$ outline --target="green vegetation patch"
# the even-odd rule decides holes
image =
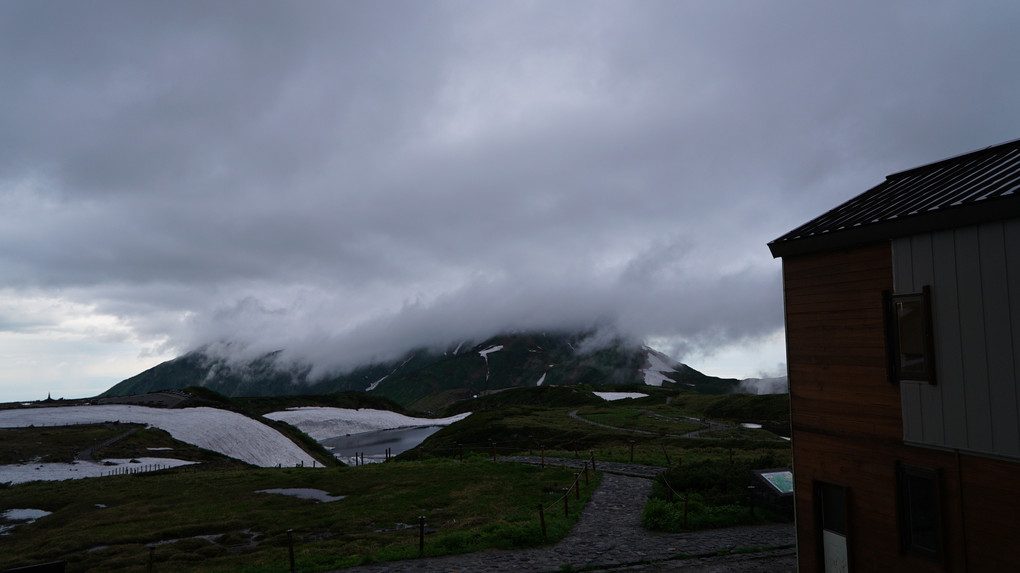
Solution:
[[[0,442],[3,446],[0,450],[0,464],[13,464],[30,462],[69,463],[74,460],[76,454],[112,439],[133,429],[141,429],[142,425],[111,423],[68,426],[16,428],[0,429]]]
[[[754,395],[750,394],[726,394],[722,395],[702,394],[692,391],[681,391],[671,401],[670,405],[678,411],[706,418],[749,422],[772,421],[777,422],[790,420],[790,409],[789,394]]]
[[[783,521],[789,521],[781,515],[761,508],[753,509],[752,498],[753,490],[749,488],[752,470],[784,467],[790,462],[789,457],[773,450],[769,450],[750,458],[746,452],[740,455],[690,460],[671,468],[656,478],[652,497],[646,505],[642,517],[645,526],[654,530],[674,532]]]
[[[663,409],[656,406],[654,411],[650,408],[639,408],[610,405],[602,405],[597,407],[590,407],[579,409],[578,415],[593,422],[614,427],[662,435],[681,435],[706,427],[705,425],[685,418],[674,417],[673,410],[662,413]]]
[[[572,516],[563,518],[561,489],[573,483],[573,470],[471,460],[462,463],[446,461],[368,465],[357,468],[322,468],[181,470],[61,482],[33,482],[0,489],[0,507],[36,508],[53,514],[17,528],[4,541],[0,569],[65,559],[69,570],[137,571],[146,566],[151,555],[157,570],[192,571],[288,571],[288,530],[293,541],[298,571],[313,571],[418,556],[418,516],[426,516],[425,555],[435,555],[495,548],[529,547],[556,541],[567,534],[581,508],[571,493]],[[256,491],[279,488],[313,488],[345,499],[327,503]],[[538,505],[555,508],[546,513],[548,537],[541,536]],[[581,505],[586,502],[597,481],[582,489]]]

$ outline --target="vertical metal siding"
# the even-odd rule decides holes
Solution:
[[[964,382],[968,431],[968,448],[979,451],[991,451],[993,447],[992,437],[990,397],[988,389],[988,374],[985,356],[984,313],[980,280],[981,272],[977,227],[968,227],[954,231],[958,284],[958,303],[960,312],[961,349],[964,368]]]
[[[900,383],[904,439],[908,441],[1020,458],[1020,253],[1020,219],[898,239],[892,245],[895,289],[897,293],[917,292],[926,284],[932,285],[936,356],[939,379],[937,385],[913,382]]]
[[[1018,424],[1016,405],[1017,394],[1012,351],[1013,326],[1009,320],[1010,296],[1007,269],[1004,231],[1002,224],[986,224],[979,227],[982,292],[984,315],[986,351],[994,452],[1013,457],[1020,456],[1020,428]]]
[[[944,445],[965,450],[969,444],[967,423],[966,392],[964,385],[964,368],[963,364],[957,267],[954,232],[935,233],[932,238],[934,272],[932,297],[939,386],[943,400],[942,412],[944,435]]]
[[[1020,385],[1020,219],[1013,219],[1003,223],[1006,276],[1009,300],[1008,316],[1011,327],[1011,345],[1010,352],[1013,362],[1012,378],[1015,391]],[[1020,417],[1020,390],[1017,390],[1014,405],[1019,419]]]

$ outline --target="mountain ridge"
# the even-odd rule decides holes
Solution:
[[[309,363],[285,358],[282,349],[251,358],[239,358],[223,351],[230,345],[207,346],[186,353],[122,381],[103,393],[104,397],[129,395],[196,386],[201,386],[228,396],[255,396],[325,394],[347,391],[361,391],[391,399],[406,407],[418,410],[431,410],[486,392],[513,387],[642,384],[655,386],[674,385],[706,393],[755,392],[742,387],[742,380],[709,376],[645,346],[617,338],[595,340],[592,333],[520,332],[496,335],[477,343],[467,341],[441,349],[415,348],[395,360],[378,361],[319,377],[312,377],[313,367]]]

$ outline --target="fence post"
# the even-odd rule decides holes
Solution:
[[[296,573],[295,565],[292,534],[293,529],[288,529],[287,531],[288,545],[289,555],[290,573]]]
[[[667,449],[664,444],[660,444],[661,446],[666,459],[667,467],[671,466],[671,464]]]
[[[684,496],[683,515],[683,529],[687,529],[688,515],[688,504],[689,492],[685,492]]]
[[[580,490],[579,477],[579,473],[574,473],[574,488],[576,493],[576,497],[579,501],[580,499]]]
[[[590,450],[590,457],[592,465],[592,469],[593,471],[597,471],[594,453],[594,450]]]
[[[585,461],[584,466],[584,471],[585,481],[586,485],[589,485],[588,463],[589,462]]]
[[[419,556],[422,556],[424,553],[424,545],[425,523],[425,516],[421,515],[419,518]]]
[[[540,502],[538,506],[542,533],[543,537],[547,536],[546,524],[543,505]]]
[[[630,455],[629,462],[632,463],[634,462],[634,452],[635,442],[634,440],[630,440]]]
[[[568,497],[569,488],[562,488],[563,493],[564,505],[565,517],[569,517],[569,510],[568,503],[569,495]]]
[[[545,466],[545,448],[543,443],[541,446],[541,466],[544,470]]]
[[[490,440],[490,444],[492,461],[494,462],[496,461],[496,457],[495,442],[494,442]]]

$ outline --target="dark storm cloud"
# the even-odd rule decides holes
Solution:
[[[0,15],[0,279],[11,301],[30,296],[73,301],[121,321],[137,339],[170,352],[217,340],[237,338],[253,350],[283,348],[329,367],[420,345],[484,336],[505,328],[553,328],[612,324],[631,337],[676,339],[676,348],[705,350],[772,335],[783,327],[778,263],[770,259],[764,243],[900,170],[1020,136],[1014,108],[1020,94],[1016,6],[977,7],[961,2],[856,3],[838,6],[787,2],[682,3],[264,2],[4,2]]]

